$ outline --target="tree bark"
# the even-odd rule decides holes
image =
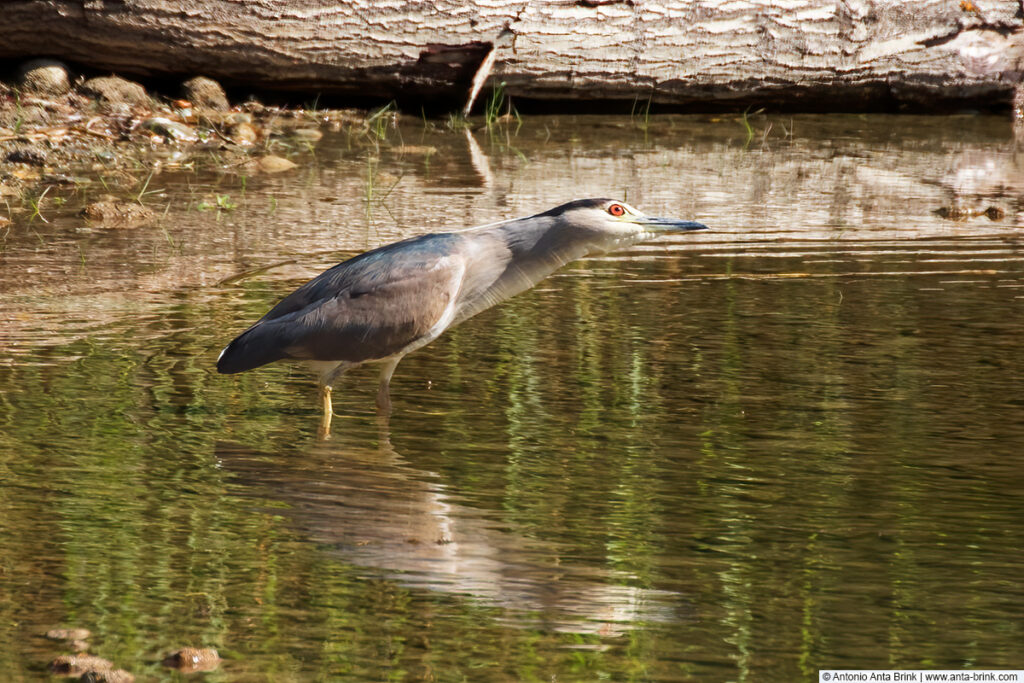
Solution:
[[[481,64],[494,51],[490,83],[505,82],[508,94],[524,98],[571,100],[639,100],[690,106],[769,106],[790,109],[866,109],[1008,102],[1018,68],[1006,51],[1023,25],[1018,0],[919,0],[910,3],[887,0],[549,0],[440,0],[433,2],[394,0],[7,0],[0,8],[0,58],[55,57],[94,68],[143,77],[207,75],[234,86],[410,100],[466,96]]]

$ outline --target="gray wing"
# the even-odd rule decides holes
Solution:
[[[257,323],[229,344],[218,359],[218,372],[230,374],[243,371],[285,358],[358,363],[385,358],[432,334],[436,335],[447,326],[465,271],[463,259],[453,251],[453,240],[449,235],[430,235],[387,246],[361,255],[332,268],[304,285],[281,301]]]

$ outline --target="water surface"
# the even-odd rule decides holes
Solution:
[[[7,231],[0,262],[0,665],[12,679],[37,679],[61,648],[39,635],[59,625],[90,628],[90,650],[145,678],[165,678],[161,656],[183,645],[214,646],[225,659],[213,680],[816,680],[818,668],[1023,668],[1024,594],[1019,578],[1024,555],[1024,286],[1019,199],[1024,173],[1008,123],[995,117],[755,117],[752,138],[736,117],[535,118],[518,128],[466,133],[415,120],[389,130],[384,141],[331,131],[314,149],[285,149],[301,168],[275,177],[161,166],[148,196],[162,219],[129,232],[91,228],[73,215],[84,195]],[[402,361],[391,385],[395,412],[388,422],[374,414],[375,367],[354,370],[335,390],[334,438],[318,443],[315,382],[303,368],[282,364],[227,378],[212,369],[219,349],[293,287],[344,257],[402,237],[525,215],[580,196],[621,196],[645,211],[706,222],[713,231],[665,239],[570,266],[531,291],[480,315]],[[208,209],[216,196],[228,196],[235,209]]]

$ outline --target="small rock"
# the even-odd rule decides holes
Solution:
[[[41,95],[61,95],[71,90],[66,67],[62,62],[49,59],[33,59],[22,64],[18,69],[16,75],[16,81],[19,87],[28,92]]]
[[[134,675],[127,671],[122,669],[105,671],[88,671],[83,673],[78,680],[82,683],[133,683],[135,679]]]
[[[376,176],[376,182],[383,186],[389,187],[399,182],[400,178],[393,174],[381,171]]]
[[[38,106],[23,106],[18,113],[18,117],[23,128],[28,127],[44,126],[49,124],[52,119],[51,115],[44,107]]]
[[[173,121],[163,117],[152,117],[143,121],[141,125],[142,127],[164,136],[169,139],[182,142],[198,142],[200,138],[194,129],[184,124]]]
[[[223,111],[229,109],[229,104],[225,92],[219,83],[207,77],[198,76],[185,81],[182,85],[182,95],[196,106]]]
[[[323,111],[323,120],[336,123],[361,124],[365,119],[365,114],[361,110],[351,109],[332,109]]]
[[[258,164],[259,169],[267,173],[276,173],[290,170],[296,168],[297,164],[289,160],[273,155],[268,155],[259,159]]]
[[[290,132],[292,136],[301,140],[313,142],[319,141],[323,137],[323,133],[317,129],[295,129]]]
[[[92,223],[99,224],[106,227],[124,229],[137,227],[153,219],[155,215],[153,211],[138,202],[121,201],[111,196],[106,196],[97,201],[89,204],[80,211],[79,215]]]
[[[116,76],[95,77],[86,81],[79,88],[82,93],[94,98],[107,105],[125,104],[130,105],[148,105],[150,101],[144,87],[138,83]]]
[[[11,166],[6,170],[6,174],[25,183],[36,182],[41,179],[41,172],[36,168],[25,165]]]
[[[257,130],[249,123],[238,123],[229,128],[229,136],[235,143],[243,145],[250,145],[256,142],[258,138]]]
[[[49,184],[56,184],[72,186],[88,185],[90,181],[86,178],[81,176],[74,176],[64,173],[55,172],[53,173],[44,173],[42,177],[43,181]]]
[[[243,124],[241,123],[252,124],[253,118],[251,114],[244,112],[233,112],[228,114],[224,118],[224,123],[230,125]]]
[[[52,629],[45,634],[46,638],[53,640],[84,640],[89,638],[91,633],[88,629],[80,628],[72,628],[68,629]]]
[[[92,655],[61,655],[51,662],[50,669],[57,674],[69,676],[80,676],[87,672],[96,672],[112,670],[114,665],[109,661]]]
[[[11,163],[18,163],[35,166],[44,166],[47,162],[47,151],[43,148],[37,145],[27,144],[24,144],[13,147],[6,155],[5,160]]]
[[[393,152],[400,155],[430,156],[438,152],[437,147],[431,146],[401,145],[396,147],[392,148]]]
[[[211,671],[219,665],[220,659],[216,650],[212,648],[198,648],[186,647],[166,657],[163,661],[163,665],[170,668],[174,668],[187,673],[201,671]]]

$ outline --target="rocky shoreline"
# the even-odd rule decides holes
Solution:
[[[112,227],[130,227],[148,219],[148,208],[130,200],[152,175],[166,169],[212,165],[240,174],[280,173],[297,167],[288,157],[291,150],[316,144],[324,130],[352,129],[358,133],[368,133],[372,122],[366,112],[355,110],[291,109],[264,105],[253,100],[233,105],[218,82],[198,75],[183,82],[175,95],[150,92],[141,84],[116,76],[74,77],[62,62],[37,58],[19,66],[10,82],[0,81],[0,230],[38,211],[38,202],[46,196],[51,200],[94,184],[103,184],[101,197],[81,210],[84,219]]]

